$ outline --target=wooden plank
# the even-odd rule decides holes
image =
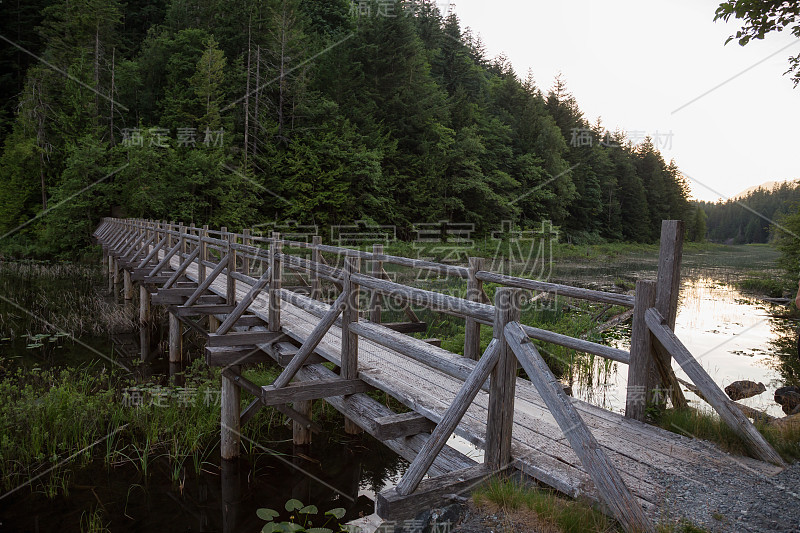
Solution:
[[[421,341],[427,344],[441,348],[442,340],[438,338],[424,338],[426,339],[421,339]]]
[[[180,251],[180,244],[177,244],[168,251],[165,255],[159,262],[150,272],[147,276],[152,277],[158,275],[164,267],[168,265],[173,257]]]
[[[636,499],[625,484],[622,478],[592,434],[555,377],[518,322],[511,322],[504,327],[504,335],[511,349],[518,359],[547,406],[597,488],[599,496],[615,517],[628,532],[656,531]]]
[[[328,312],[318,323],[313,330],[310,336],[305,341],[287,366],[275,380],[273,386],[277,388],[285,387],[294,377],[297,372],[306,362],[309,357],[315,350],[337,318],[344,310],[346,306],[347,294],[343,292]],[[347,376],[348,379],[354,379],[353,377]]]
[[[269,267],[266,272],[258,279],[245,296],[223,322],[218,329],[218,334],[225,334],[230,331],[234,325],[250,306],[261,292],[269,283],[271,274]]]
[[[370,291],[369,314],[369,320],[374,323],[378,324],[382,322],[382,295],[375,291]],[[383,267],[382,261],[380,261],[379,256],[383,254],[383,244],[373,244],[373,258],[371,262],[371,275],[376,278],[382,277]]]
[[[429,433],[435,428],[435,424],[425,417],[415,412],[404,413],[386,416],[375,419],[373,429],[370,433],[377,439],[381,441],[416,435],[422,433]]]
[[[636,282],[635,303],[631,337],[631,346],[626,402],[625,416],[643,422],[648,401],[653,396],[646,387],[651,383],[650,377],[656,371],[651,335],[645,320],[645,311],[655,304],[656,285],[654,281],[640,280]]]
[[[491,474],[484,464],[455,471],[423,481],[416,492],[410,495],[401,495],[396,488],[387,489],[378,494],[376,500],[376,512],[383,520],[397,520],[415,516],[422,509],[430,509],[448,502],[451,495],[477,489]]]
[[[535,339],[555,344],[587,353],[598,355],[607,359],[623,363],[628,364],[630,360],[630,355],[627,351],[580,339],[538,328],[530,326],[523,325],[523,328],[528,336]]]
[[[206,364],[211,367],[237,365],[243,365],[269,362],[272,360],[271,356],[265,353],[254,344],[253,346],[231,347],[206,347],[205,354]]]
[[[496,283],[509,287],[513,287],[556,294],[569,297],[627,307],[634,307],[634,298],[629,295],[612,293],[587,289],[552,283],[509,276],[485,271],[481,271],[476,274],[477,279],[485,282]]]
[[[200,249],[196,248],[189,256],[185,258],[172,275],[167,281],[162,288],[165,289],[169,289],[172,285],[176,283],[180,277],[182,277],[188,268],[200,254]]]
[[[523,293],[520,289],[501,287],[495,291],[495,317],[493,329],[493,338],[497,343],[498,359],[491,375],[491,381],[487,419],[485,458],[485,464],[494,471],[500,471],[506,469],[511,460],[511,450],[517,367],[517,361],[510,349],[503,333],[506,324],[520,319],[521,300]]]
[[[374,389],[359,379],[333,379],[309,381],[293,383],[280,388],[270,385],[262,387],[262,401],[267,405],[273,405],[323,398],[331,396],[340,396],[366,392]]]
[[[246,315],[239,318],[235,323],[234,327],[245,327],[264,326],[266,325],[266,321],[260,317],[253,315]]]
[[[212,348],[217,347],[224,347],[263,344],[268,344],[276,341],[284,337],[283,332],[259,331],[249,331],[245,332],[232,332],[222,335],[215,333],[210,333],[207,338],[207,346]]]
[[[209,288],[217,277],[227,268],[228,256],[224,256],[212,271],[206,278],[188,298],[185,304],[187,306],[193,305]]]
[[[194,289],[180,288],[171,288],[173,289],[159,290],[154,294],[152,296],[152,303],[159,305],[168,305],[183,304],[186,299],[194,292]]]
[[[265,406],[261,403],[260,398],[255,398],[257,399],[252,400],[242,412],[240,418],[240,428],[244,426],[250,420]]]
[[[219,304],[206,304],[201,303],[191,306],[184,306],[180,305],[175,307],[176,314],[180,316],[190,316],[209,315],[226,314],[232,312],[235,307],[231,305]]]
[[[426,322],[395,322],[393,323],[388,323],[380,324],[384,327],[397,332],[406,334],[413,333],[423,333],[428,330],[428,326]]]
[[[145,269],[148,264],[155,258],[166,243],[166,236],[157,244],[139,264],[136,269]]]
[[[785,466],[784,461],[743,413],[734,406],[731,401],[697,361],[669,327],[667,321],[654,307],[646,311],[646,322],[651,331],[663,346],[677,362],[702,393],[706,400],[716,411],[719,415],[744,441],[751,453],[760,459],[779,466]]]
[[[497,340],[493,339],[472,373],[461,388],[448,409],[417,456],[411,464],[395,489],[399,494],[404,496],[413,492],[418,486],[438,454],[456,428],[483,384],[489,376],[499,359],[500,353]]]

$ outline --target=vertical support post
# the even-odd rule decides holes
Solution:
[[[499,359],[491,375],[486,438],[485,463],[491,472],[498,472],[504,470],[510,462],[517,366],[517,359],[508,345],[503,332],[507,323],[520,320],[521,290],[503,287],[496,290],[495,298],[494,338],[498,340]]]
[[[681,279],[680,274],[684,228],[683,220],[663,220],[661,233],[655,307],[666,320],[670,328],[674,330]],[[688,406],[680,385],[676,379],[671,365],[672,357],[660,344],[656,343],[655,353],[657,360],[657,372],[651,372],[651,378],[648,390],[655,389],[660,384],[669,391],[674,408],[684,408]],[[662,395],[661,403],[666,402],[666,397]]]
[[[113,283],[115,295],[117,293],[120,283],[120,271],[118,259],[114,257],[113,262]]]
[[[645,321],[645,314],[647,310],[655,305],[656,291],[656,282],[647,280],[638,280],[636,286],[634,312],[632,323],[630,358],[628,369],[628,377],[625,416],[641,421],[645,420],[645,410],[648,403],[652,401],[652,390],[647,388],[650,384],[650,376],[656,375],[657,371],[651,333]]]
[[[251,271],[250,264],[250,258],[246,254],[243,258],[243,265],[242,269],[242,273],[249,276]],[[243,237],[242,241],[243,245],[248,246],[251,244],[251,229],[243,229]]]
[[[358,379],[358,335],[350,331],[350,325],[359,321],[359,286],[353,283],[351,276],[358,273],[360,269],[360,258],[356,256],[345,256],[345,277],[342,290],[345,295],[345,307],[342,313],[341,326],[341,364],[340,375],[345,379]],[[345,432],[349,434],[357,434],[363,431],[357,424],[346,418],[345,423]]]
[[[236,270],[237,255],[234,246],[236,239],[236,233],[230,233],[226,236],[228,241],[227,250],[228,262],[227,266],[226,289],[226,303],[229,305],[236,305],[236,281],[232,275]]]
[[[382,319],[382,295],[376,291],[372,290],[370,296],[370,309],[369,320],[374,323],[380,324]],[[371,263],[372,277],[382,279],[383,261],[373,259]],[[382,255],[384,251],[382,244],[373,244],[373,255]]]
[[[239,456],[240,446],[240,389],[233,380],[223,375],[221,389],[221,455],[222,459],[233,459]],[[238,374],[241,370],[241,366],[237,365],[229,367]]]
[[[314,270],[310,271],[311,289],[311,298],[318,301],[321,297],[320,282],[318,273]],[[315,234],[312,238],[311,260],[315,265],[320,263],[320,253],[319,246],[322,241],[321,236]]]
[[[109,252],[108,259],[108,289],[109,293],[113,294],[114,290],[114,257]]]
[[[141,361],[144,362],[148,360],[150,355],[151,329],[151,299],[150,294],[143,283],[139,287],[139,313],[140,335],[140,349]]]
[[[301,446],[310,445],[312,438],[312,432],[310,428],[306,428],[305,426],[295,421],[293,423],[293,444]],[[293,408],[308,419],[311,420],[312,416],[313,400],[293,401]]]
[[[123,296],[125,301],[129,301],[133,299],[133,286],[130,271],[126,269],[123,269]]]
[[[182,324],[175,313],[169,312],[169,363],[179,363],[182,359]]]
[[[480,324],[473,318],[466,318],[465,335],[464,356],[477,361],[480,357]],[[467,285],[467,299],[471,301],[480,302],[480,297],[483,285],[482,281],[476,278],[477,271],[484,270],[484,259],[476,257],[469,257],[469,275]]]
[[[280,317],[280,295],[282,275],[282,263],[280,257],[282,253],[282,243],[280,239],[280,233],[273,231],[269,255],[269,259],[271,271],[268,293],[269,298],[268,317],[268,327],[269,331],[277,332],[281,330]]]
[[[208,260],[208,247],[205,239],[207,239],[209,235],[209,226],[204,224],[200,235],[201,237],[199,245],[201,249],[199,256],[199,264],[198,283],[201,285],[206,278],[206,268],[204,263]]]

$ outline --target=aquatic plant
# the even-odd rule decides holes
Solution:
[[[325,527],[344,517],[346,512],[344,508],[335,508],[325,512],[322,517],[327,517],[321,527],[313,527],[312,517],[319,514],[318,508],[313,505],[304,505],[299,499],[289,499],[285,505],[285,509],[290,515],[287,521],[276,522],[281,513],[273,509],[263,508],[258,509],[256,515],[261,519],[268,522],[262,527],[262,533],[302,532],[313,533],[332,533],[336,531],[349,531],[347,526],[336,524],[337,530]]]

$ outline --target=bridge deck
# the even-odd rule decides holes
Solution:
[[[717,502],[725,501],[728,505],[746,487],[763,483],[783,469],[751,458],[731,456],[710,443],[686,437],[629,419],[618,414],[575,399],[575,404],[585,422],[622,476],[626,484],[653,517],[680,514],[681,510],[675,503],[679,495],[689,491],[706,495],[705,501],[693,503],[704,508],[708,516],[717,510]],[[513,460],[516,467],[543,483],[569,495],[600,501],[593,484],[533,385],[527,380],[517,379],[513,435]],[[359,341],[359,377],[376,388],[386,392],[411,409],[438,423],[462,385],[462,381],[361,337]],[[486,429],[488,394],[481,390],[455,432],[472,443],[483,447]],[[318,321],[316,316],[286,301],[281,301],[281,330],[300,344],[306,340]],[[341,329],[334,324],[317,349],[317,353],[330,362],[339,363]],[[473,361],[415,339],[410,339],[435,356],[473,366]],[[267,295],[264,291],[249,310],[267,321]],[[211,292],[225,296],[226,280],[223,274],[212,285]],[[251,286],[241,281],[236,281],[237,302],[243,298]],[[197,281],[197,267],[193,264],[186,273],[189,278]],[[383,327],[386,336],[401,336],[408,342],[409,337]],[[299,294],[300,300],[324,307],[328,306]],[[174,269],[178,266],[178,258],[171,260]]]

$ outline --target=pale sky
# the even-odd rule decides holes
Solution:
[[[800,41],[787,32],[777,33],[743,47],[734,42],[724,45],[726,38],[741,26],[740,21],[712,22],[719,0],[673,0],[668,2],[647,0],[613,0],[606,2],[582,0],[546,2],[510,0],[458,0],[453,3],[463,28],[469,27],[483,39],[490,58],[504,52],[521,78],[531,69],[537,85],[545,92],[550,88],[557,73],[561,72],[585,116],[592,124],[599,116],[608,130],[620,128],[636,135],[659,135],[661,151],[667,161],[673,158],[689,180],[693,197],[706,201],[731,196],[749,187],[771,180],[800,179],[797,151],[800,121],[800,87],[793,89],[789,77],[781,75],[788,67],[787,58],[800,52]],[[446,0],[437,0],[443,13],[448,9]],[[700,95],[723,83],[705,96]]]

